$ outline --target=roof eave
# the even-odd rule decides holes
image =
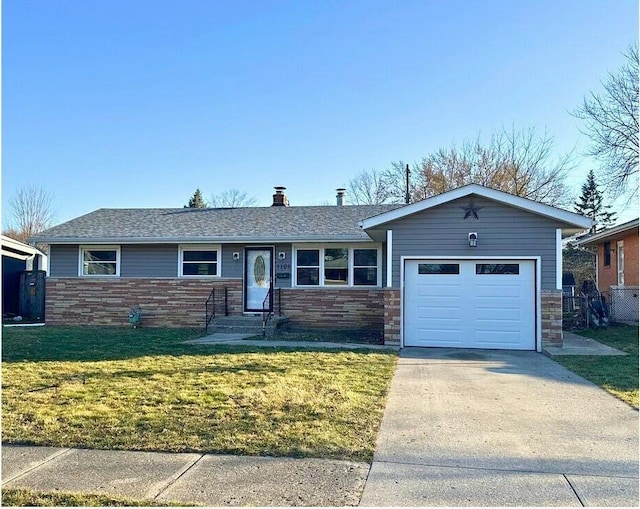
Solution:
[[[57,245],[80,244],[172,244],[189,243],[224,243],[228,244],[267,243],[273,244],[294,242],[298,243],[309,242],[371,242],[372,239],[364,235],[335,235],[331,236],[321,235],[307,235],[303,236],[292,235],[288,236],[254,236],[250,237],[228,236],[188,237],[33,237],[34,241]]]
[[[35,255],[44,255],[46,254],[37,248],[14,239],[13,238],[2,235],[2,245],[12,249],[16,251],[19,251],[28,257]]]
[[[631,221],[592,235],[583,239],[576,241],[574,245],[581,247],[587,247],[595,245],[609,239],[634,230],[638,231],[639,222],[639,218]]]
[[[551,218],[567,224],[567,231],[588,229],[594,224],[590,219],[578,214],[493,189],[474,184],[470,184],[426,199],[361,221],[360,226],[365,230],[376,227],[412,214],[432,208],[469,195],[474,194],[506,204],[538,215]]]

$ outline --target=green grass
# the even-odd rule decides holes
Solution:
[[[574,333],[590,338],[628,353],[626,356],[553,356],[556,361],[583,377],[591,381],[632,406],[638,410],[639,364],[639,335],[638,326],[618,325],[607,328],[574,331]]]
[[[60,493],[61,492],[49,493],[39,492],[23,489],[2,489],[2,505],[7,506],[30,507],[40,506],[47,507],[55,506],[92,507],[104,507],[108,506],[119,507],[138,507],[142,506],[146,507],[177,506],[187,506],[186,504],[178,504],[170,502],[165,503],[161,503],[150,500],[136,500],[102,495],[82,494]]]
[[[240,346],[185,345],[183,340],[199,336],[200,332],[188,330],[111,328],[59,328],[3,329],[2,434],[4,443],[109,449],[186,452],[210,452],[234,454],[332,458],[371,461],[396,358],[396,353],[367,351],[334,351],[293,348],[264,348]]]

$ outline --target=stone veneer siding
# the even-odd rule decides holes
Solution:
[[[242,281],[238,279],[205,280],[201,279],[166,278],[149,279],[143,278],[92,279],[86,278],[48,278],[46,285],[46,323],[52,325],[128,325],[128,314],[132,307],[141,306],[143,326],[204,327],[204,306],[212,288],[216,288],[217,314],[223,314],[223,288],[228,287],[228,312],[236,315],[242,313]],[[288,317],[292,326],[310,328],[353,329],[379,332],[387,345],[400,345],[400,289],[386,289],[325,288],[319,289],[281,288],[281,313]],[[562,294],[558,291],[543,290],[541,295],[542,307],[542,345],[562,346]],[[277,294],[274,298],[274,309],[278,311]]]
[[[296,327],[343,329],[355,329],[379,332],[382,337],[384,327],[384,313],[383,290],[379,289],[345,288],[310,288],[306,289],[294,288],[281,288],[281,295],[282,314],[290,319],[291,326]],[[278,304],[274,299],[274,306],[276,313]]]
[[[384,290],[384,341],[385,345],[400,345],[400,328],[401,324],[400,305],[400,290],[398,289],[388,288]]]
[[[229,314],[241,313],[242,293],[242,281],[230,279],[213,280],[166,278],[149,279],[143,278],[47,278],[46,283],[46,323],[52,325],[111,325],[118,326],[129,325],[128,318],[131,307],[141,307],[142,326],[197,327],[204,327],[205,315],[205,303],[213,287],[217,290],[216,307],[218,313],[223,313],[223,288],[228,287]]]
[[[541,290],[541,297],[542,341],[543,346],[550,346],[561,347],[563,343],[562,320],[562,291]]]

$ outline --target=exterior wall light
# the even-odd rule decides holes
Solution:
[[[477,232],[471,232],[469,233],[468,234],[468,238],[469,246],[472,247],[477,247],[477,244],[478,236]]]
[[[286,252],[280,252],[278,253],[278,257],[280,260],[284,260],[286,257]]]
[[[233,252],[232,258],[234,259],[232,260],[239,260],[240,256],[240,253],[238,252]]]

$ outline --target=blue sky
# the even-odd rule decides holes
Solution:
[[[258,205],[270,205],[274,185],[286,186],[291,205],[334,203],[336,190],[364,169],[382,169],[398,159],[412,163],[436,150],[503,127],[547,129],[554,138],[557,155],[574,149],[578,166],[567,182],[577,191],[594,163],[581,155],[588,141],[580,132],[581,122],[570,115],[590,90],[599,90],[600,82],[624,63],[623,51],[638,38],[638,6],[635,0],[596,1],[460,0],[333,1],[95,0],[3,0],[2,8],[2,210],[16,189],[35,183],[52,192],[58,223],[102,207],[182,207],[198,186],[206,197],[234,187],[256,197]],[[622,220],[637,215],[637,210],[620,213]]]

